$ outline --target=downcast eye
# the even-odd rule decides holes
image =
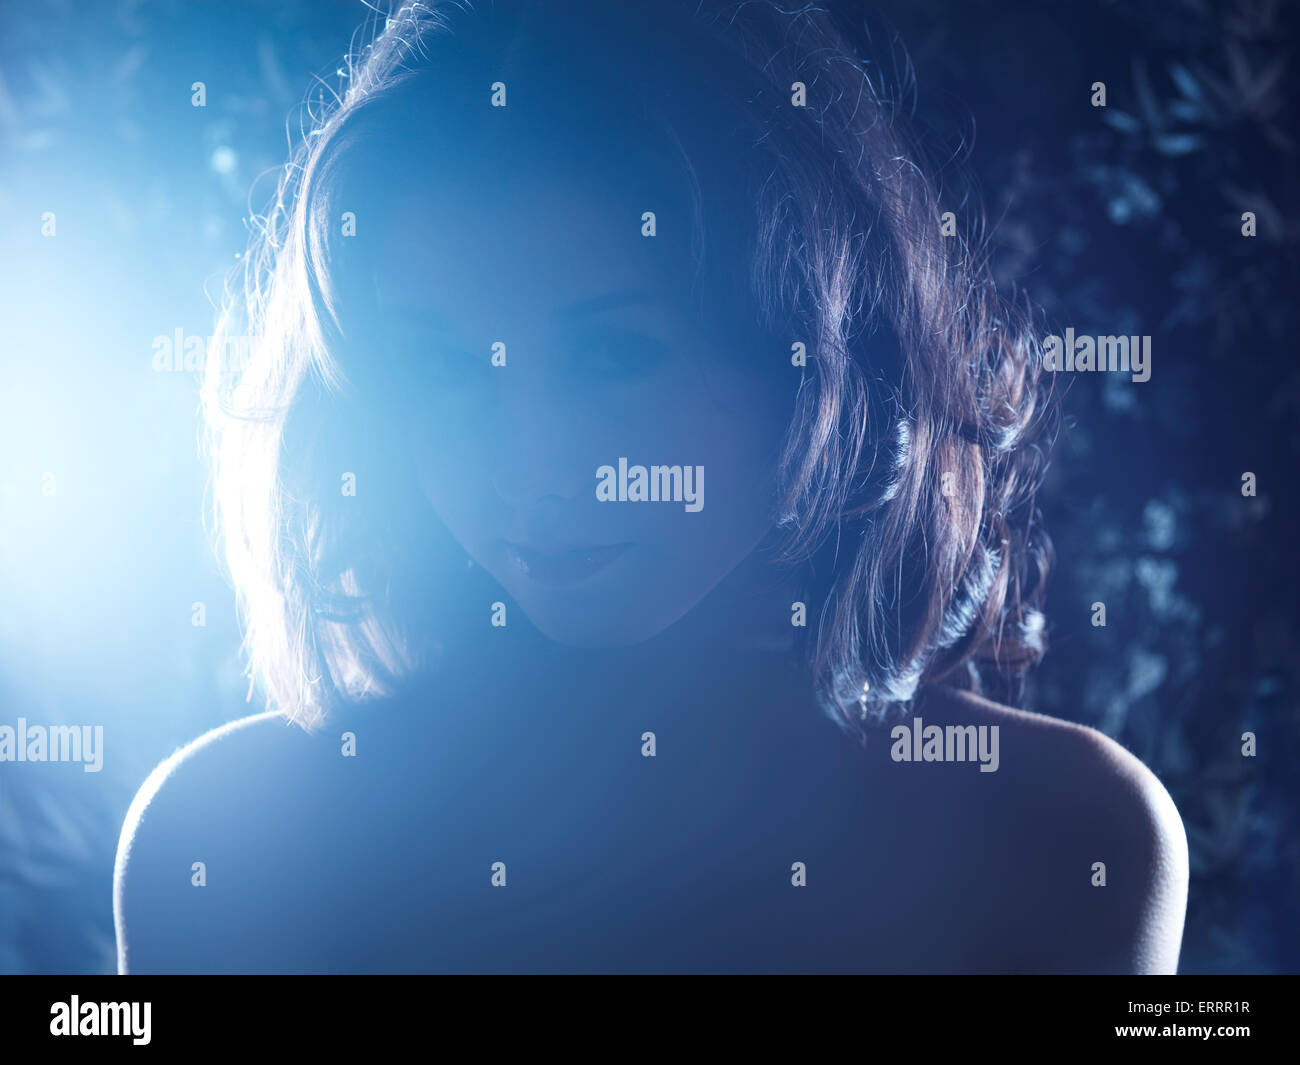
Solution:
[[[608,379],[629,378],[647,374],[659,367],[667,356],[667,348],[661,342],[639,333],[627,331],[603,330],[598,332],[584,334],[576,338],[573,349],[573,363],[578,372]]]
[[[481,377],[490,366],[488,355],[477,355],[461,348],[436,345],[421,357],[427,376],[446,383],[468,382]]]

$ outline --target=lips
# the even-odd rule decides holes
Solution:
[[[506,541],[505,550],[508,561],[530,579],[539,584],[550,586],[572,585],[587,579],[609,566],[632,546],[631,542],[611,545],[593,545],[561,550],[551,548],[543,549],[513,543]]]

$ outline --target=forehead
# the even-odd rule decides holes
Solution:
[[[416,130],[389,150],[392,179],[376,214],[380,234],[374,268],[378,289],[385,302],[488,316],[544,310],[550,305],[581,300],[608,289],[653,288],[685,299],[691,274],[696,203],[687,170],[664,137],[650,137],[643,128],[614,130],[592,127],[576,137],[507,120],[485,133],[459,141]],[[655,235],[646,234],[652,214]],[[484,123],[499,117],[486,113]]]

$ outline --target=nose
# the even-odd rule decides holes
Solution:
[[[526,387],[509,387],[503,395],[496,435],[497,445],[491,480],[493,489],[501,500],[514,509],[528,509],[545,500],[555,503],[580,500],[585,491],[595,493],[595,471],[599,464],[592,461],[593,434],[584,429],[580,413],[535,379]]]
[[[523,459],[514,464],[504,455],[492,477],[492,487],[499,498],[513,508],[520,509],[534,506],[544,501],[567,502],[577,500],[585,482],[580,485],[571,471],[544,468],[534,461]],[[593,493],[595,481],[593,471],[592,484]]]

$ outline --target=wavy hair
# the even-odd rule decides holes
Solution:
[[[627,80],[650,68],[632,54],[669,55],[688,66],[712,107],[687,92],[654,101],[680,150],[708,176],[728,164],[705,144],[722,110],[751,149],[743,160],[752,196],[741,198],[748,270],[723,260],[764,327],[808,352],[778,471],[777,558],[804,573],[813,624],[803,646],[823,708],[846,729],[881,722],[905,710],[923,686],[956,680],[1008,692],[1045,650],[1041,599],[1052,550],[1035,505],[1055,413],[1030,313],[994,288],[979,214],[963,211],[965,237],[944,217],[940,187],[897,96],[889,94],[877,67],[853,50],[848,26],[816,4],[789,10],[774,1],[665,0],[651,12],[606,11],[619,5],[561,4],[577,21],[560,24],[556,4],[404,3],[368,23],[370,42],[348,60],[341,93],[315,100],[267,211],[255,217],[248,254],[227,293],[201,390],[216,526],[239,604],[248,676],[289,719],[312,728],[337,701],[381,696],[437,654],[437,642],[416,631],[401,600],[413,562],[393,546],[412,514],[344,507],[321,473],[345,428],[363,417],[369,393],[346,355],[354,347],[341,308],[341,255],[334,226],[345,176],[369,138],[408,119],[412,92],[487,28],[489,48],[500,48],[499,16],[515,44],[581,24]],[[237,365],[219,355],[243,336],[249,356]],[[716,247],[696,233],[702,264]],[[804,85],[806,106],[793,106],[795,83]]]

